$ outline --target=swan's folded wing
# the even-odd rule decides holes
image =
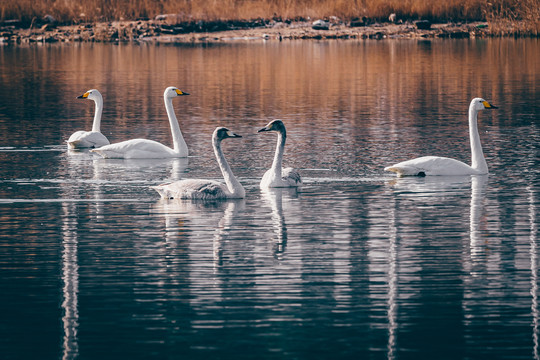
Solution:
[[[215,181],[208,180],[186,179],[187,180],[182,180],[169,184],[164,184],[152,187],[155,190],[165,199],[179,199],[202,200],[208,200],[225,199],[228,197],[223,184]]]
[[[290,167],[288,168],[283,169],[283,179],[290,183],[292,185],[298,185],[302,183],[302,181],[301,177],[299,173],[296,169]]]
[[[105,158],[123,158],[127,159],[144,158],[162,158],[179,156],[173,150],[158,142],[146,139],[134,139],[108,145],[92,150],[94,152]]]
[[[400,177],[405,176],[416,176],[439,175],[467,175],[475,172],[473,171],[470,166],[460,161],[451,158],[432,156],[426,156],[406,161],[384,168],[385,171],[389,171],[396,172]]]
[[[67,141],[69,148],[95,148],[110,144],[108,140],[103,134],[99,132],[89,131],[78,131],[73,133]]]

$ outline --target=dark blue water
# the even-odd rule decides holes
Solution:
[[[539,359],[538,257],[539,157],[539,44],[537,40],[489,40],[432,41],[244,43],[202,47],[81,45],[0,47],[0,304],[4,310],[0,324],[1,359],[177,359],[275,359]],[[113,142],[142,136],[171,144],[162,95],[164,88],[173,84],[192,95],[173,100],[192,157],[172,160],[105,160],[86,152],[68,152],[63,142],[72,132],[91,127],[94,105],[74,98],[90,88],[100,89],[104,98],[102,129]],[[488,176],[398,179],[383,171],[384,166],[419,155],[443,155],[469,162],[467,111],[469,100],[479,95],[499,106],[499,110],[479,114],[480,135],[490,171]],[[215,126],[227,126],[244,138],[223,144],[225,154],[247,193],[245,200],[204,203],[162,201],[150,186],[180,178],[220,178],[209,140]],[[276,138],[256,131],[277,116],[289,127],[284,164],[298,167],[306,184],[299,190],[259,191],[258,182],[271,163]]]

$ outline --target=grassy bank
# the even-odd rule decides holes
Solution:
[[[121,20],[152,19],[158,14],[178,14],[177,21],[188,21],[245,20],[261,18],[266,19],[278,18],[285,19],[312,19],[336,16],[345,21],[364,17],[375,20],[387,20],[390,13],[395,13],[398,19],[407,20],[425,19],[437,22],[474,21],[482,20],[489,21],[491,29],[501,34],[512,29],[512,33],[538,35],[540,31],[540,10],[537,0],[449,0],[442,1],[430,0],[219,0],[81,0],[3,0],[0,4],[0,21],[19,19],[23,25],[29,26],[33,19],[40,19],[47,14],[51,15],[61,23],[67,24],[93,22]]]

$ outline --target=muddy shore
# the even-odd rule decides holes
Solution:
[[[313,21],[290,21],[268,20],[216,22],[178,22],[165,16],[152,20],[104,22],[102,23],[72,25],[66,26],[44,21],[34,23],[28,28],[23,27],[15,21],[0,23],[0,44],[19,44],[69,42],[100,42],[113,43],[136,42],[179,43],[196,43],[259,40],[321,39],[376,39],[399,38],[470,38],[491,36],[488,24],[484,22],[433,24],[426,22],[371,23],[364,21],[342,22],[336,19]]]

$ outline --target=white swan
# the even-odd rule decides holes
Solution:
[[[92,131],[78,131],[72,134],[66,142],[67,142],[68,149],[87,148],[95,148],[110,144],[108,140],[100,131],[100,127],[103,104],[102,96],[99,91],[95,89],[90,89],[82,95],[78,96],[77,99],[89,99],[95,101],[95,113],[93,122]]]
[[[90,151],[97,153],[105,158],[122,158],[126,159],[145,158],[163,158],[188,157],[188,149],[180,129],[172,104],[172,99],[177,96],[190,95],[174,87],[168,87],[164,92],[164,101],[170,124],[174,147],[173,149],[153,140],[141,139],[134,139],[108,145]]]
[[[221,140],[228,138],[240,138],[240,136],[223,127],[217,127],[213,133],[212,140],[213,149],[219,166],[222,172],[226,184],[211,180],[188,179],[177,181],[173,183],[160,185],[153,187],[164,199],[179,199],[202,200],[214,200],[239,199],[245,197],[245,191],[243,187],[235,177],[229,165],[224,156],[221,146]]]
[[[471,101],[469,109],[469,131],[472,159],[472,163],[470,166],[460,161],[450,158],[434,156],[426,156],[402,162],[385,168],[384,171],[389,171],[396,172],[399,177],[406,176],[450,175],[483,175],[488,173],[488,168],[483,153],[478,132],[477,121],[478,111],[486,109],[494,109],[498,108],[481,98],[476,98]]]
[[[297,170],[289,167],[284,169],[282,167],[282,161],[286,138],[286,129],[284,124],[281,120],[277,119],[267,124],[264,128],[258,130],[258,132],[275,131],[278,133],[277,146],[272,166],[264,175],[260,184],[260,188],[293,187],[299,186],[302,182],[301,177]]]

